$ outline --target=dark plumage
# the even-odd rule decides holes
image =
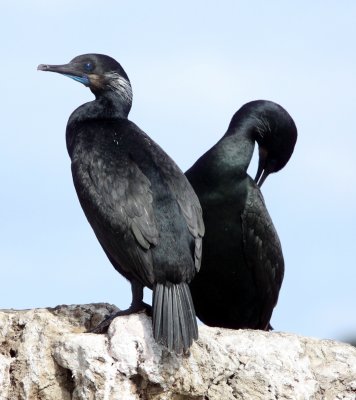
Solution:
[[[153,331],[156,341],[179,354],[187,350],[198,336],[195,313],[188,284],[200,267],[202,238],[204,229],[199,201],[186,178],[178,167],[160,147],[133,123],[127,119],[132,104],[132,94],[130,82],[123,68],[112,57],[96,54],[87,54],[76,57],[67,65],[39,65],[38,70],[57,72],[70,77],[89,87],[96,97],[94,101],[83,104],[72,113],[67,124],[66,139],[68,152],[72,162],[73,181],[83,210],[99,241],[115,269],[131,282],[133,298],[130,308],[114,315],[124,315],[150,308],[143,301],[143,286],[153,289]],[[107,326],[113,316],[96,330],[99,331]]]
[[[285,166],[292,154],[297,137],[296,127],[290,115],[279,105],[269,101],[254,101],[244,105],[233,117],[226,133],[221,140],[200,158],[186,173],[201,202],[206,230],[203,246],[202,269],[190,285],[197,316],[207,325],[237,329],[242,328],[268,329],[273,309],[276,305],[284,273],[284,263],[280,241],[267,210],[259,187],[246,172],[252,156],[255,140],[259,146],[259,164],[256,180],[260,186],[269,174],[279,170]]]

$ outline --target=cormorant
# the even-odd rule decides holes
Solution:
[[[293,152],[297,137],[297,130],[294,122],[286,110],[274,102],[261,100],[247,103],[235,113],[225,134],[219,142],[203,155],[185,174],[198,196],[202,207],[206,231],[203,241],[203,253],[201,270],[193,280],[190,286],[197,316],[207,325],[236,329],[247,328],[267,330],[271,328],[269,324],[273,309],[276,305],[284,273],[284,261],[280,241],[264,202],[260,187],[269,174],[280,170],[285,166]],[[255,181],[246,173],[253,153],[255,140],[259,146],[259,164]]]
[[[69,77],[89,87],[96,99],[82,105],[71,114],[66,129],[66,143],[71,162],[74,185],[81,205],[86,216],[107,256],[117,271],[130,281],[132,292],[132,304],[127,310],[121,311],[99,325],[98,332],[106,328],[114,317],[138,312],[150,308],[143,300],[143,286],[153,289],[153,333],[156,341],[179,354],[186,352],[198,335],[195,312],[188,284],[200,266],[204,227],[200,205],[197,197],[183,173],[174,162],[156,143],[128,118],[132,103],[132,90],[129,78],[119,63],[109,56],[98,54],[86,54],[76,57],[66,65],[38,65],[39,70],[56,72]]]

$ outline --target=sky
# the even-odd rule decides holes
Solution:
[[[0,214],[0,268],[1,274],[0,307],[21,309],[107,301],[125,309],[131,302],[130,284],[114,270],[106,258],[82,212],[72,182],[69,159],[65,145],[65,127],[70,114],[76,107],[94,98],[87,88],[60,75],[38,72],[36,68],[39,63],[62,64],[81,54],[90,53],[108,54],[120,62],[131,80],[134,96],[130,118],[165,150],[183,170],[187,169],[224,134],[234,112],[249,100],[268,99],[281,104],[295,120],[299,136],[292,159],[283,170],[269,177],[262,188],[266,204],[281,240],[285,261],[285,276],[278,303],[271,321],[276,330],[316,337],[344,340],[356,336],[356,265],[354,252],[356,244],[355,134],[356,92],[356,3],[352,1],[228,1],[111,1],[56,1],[34,0],[27,2],[12,0],[2,2],[0,21],[2,94],[0,101],[2,121],[0,155],[1,201]],[[256,171],[256,156],[248,169],[253,177]],[[145,298],[151,302],[151,291],[146,291]]]

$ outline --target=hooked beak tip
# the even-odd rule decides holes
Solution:
[[[48,69],[48,65],[44,64],[40,64],[39,66],[38,64],[37,70],[44,71],[46,71]]]
[[[269,174],[269,171],[266,170],[266,164],[268,157],[268,149],[265,147],[260,145],[259,148],[259,160],[257,173],[255,178],[255,182],[258,186],[260,188],[265,180]]]
[[[269,174],[269,172],[264,169],[264,170],[261,171],[261,173],[256,175],[255,181],[258,187],[261,188],[262,185],[266,179]]]

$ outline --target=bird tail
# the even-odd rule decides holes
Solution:
[[[190,290],[188,284],[184,282],[176,284],[168,282],[164,284],[156,283],[153,289],[153,333],[155,340],[177,354],[181,354],[187,351],[192,344],[198,337],[198,331],[196,317]]]

